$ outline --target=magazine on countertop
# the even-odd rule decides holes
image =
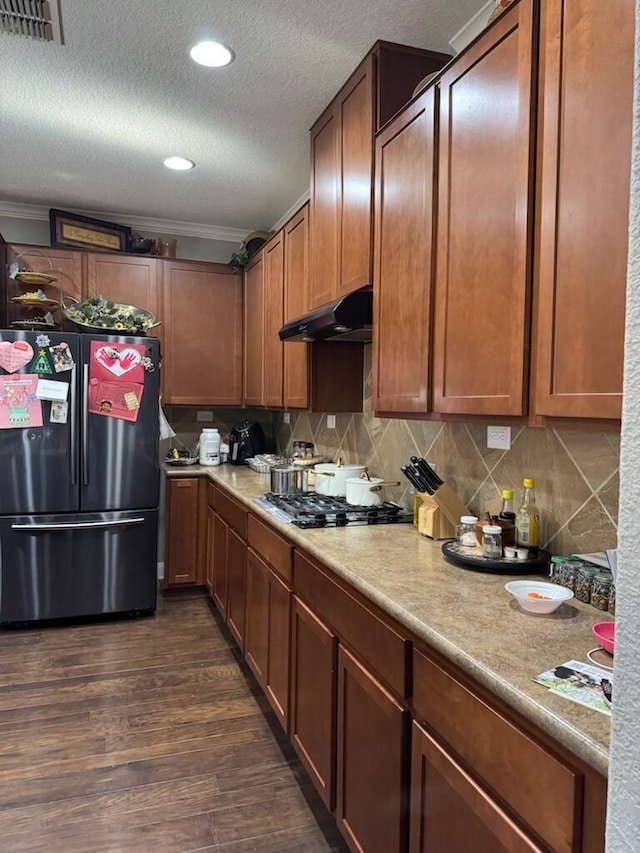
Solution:
[[[571,660],[533,678],[533,681],[547,688],[554,693],[610,716],[611,712],[610,698],[613,680],[611,671],[575,660]]]

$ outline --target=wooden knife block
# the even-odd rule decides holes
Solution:
[[[470,515],[471,512],[450,487],[444,482],[433,495],[420,493],[422,503],[418,511],[418,532],[433,539],[447,539],[455,536],[455,528],[459,524],[461,515]]]

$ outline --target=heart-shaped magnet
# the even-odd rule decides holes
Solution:
[[[34,353],[33,349],[27,341],[21,340],[11,342],[5,341],[0,343],[0,366],[9,373],[14,373],[27,364],[33,359]]]

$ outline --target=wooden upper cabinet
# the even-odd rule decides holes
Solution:
[[[409,100],[417,83],[428,73],[438,70],[451,58],[447,55],[384,42],[376,43],[311,129],[311,189],[310,284],[309,307],[316,307],[349,292],[370,284],[372,280],[372,210],[374,133]]]
[[[242,278],[232,273],[228,265],[172,260],[163,262],[164,318],[165,357],[163,364],[165,387],[164,402],[168,404],[237,406],[241,404],[242,362]]]
[[[337,296],[371,284],[372,193],[374,116],[373,99],[373,55],[368,55],[339,95],[337,106],[340,112],[341,182],[341,198],[340,273],[337,285]]]
[[[122,255],[102,253],[87,253],[87,295],[91,297],[101,295],[112,301],[133,305],[150,311],[158,318],[160,311],[159,261],[155,257]]]
[[[260,250],[246,266],[244,274],[244,348],[243,371],[243,406],[262,406],[264,402],[264,375],[263,371],[264,357],[264,297],[265,293],[264,276],[264,253]]]
[[[374,258],[373,405],[375,411],[427,413],[429,406],[433,252],[436,89],[432,87],[426,91],[382,131],[376,141]]]
[[[316,307],[330,301],[338,291],[340,262],[340,182],[341,174],[339,113],[336,104],[332,104],[311,129],[311,223],[310,246],[311,272],[309,286],[309,307]]]
[[[437,237],[437,266],[435,288],[433,407],[435,412],[488,415],[520,415],[525,412],[529,355],[530,247],[532,184],[532,129],[533,23],[532,0],[523,0],[511,7],[443,74],[440,83],[440,112]]]
[[[284,346],[278,335],[279,329],[283,326],[284,308],[284,290],[285,274],[284,270],[285,254],[284,244],[285,240],[284,231],[280,230],[263,249],[264,267],[264,354],[263,364],[264,376],[264,405],[271,408],[280,408],[283,404],[283,372]]]
[[[582,0],[548,0],[542,6],[541,29],[541,83],[539,103],[539,234],[536,280],[537,311],[534,412],[541,415],[595,418],[621,418],[632,113],[633,109],[634,0],[625,0],[605,5]]]
[[[284,265],[285,279],[285,323],[305,314],[307,303],[308,281],[309,205],[307,204],[284,226],[285,246],[285,261]],[[309,404],[309,344],[298,342],[287,342],[283,348],[284,353],[283,372],[283,405],[285,409],[296,408],[306,408]]]

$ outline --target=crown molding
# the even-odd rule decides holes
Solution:
[[[275,232],[279,230],[310,198],[310,190],[307,190],[289,209],[272,227],[271,231]]]
[[[107,212],[78,209],[73,211],[79,214],[95,218],[115,221],[139,231],[220,241],[240,243],[253,229],[249,227],[245,229],[230,228],[203,224],[125,215]],[[0,200],[0,216],[49,222],[49,208],[37,205],[15,203]]]
[[[450,39],[449,43],[456,55],[475,39],[487,26],[488,19],[496,4],[496,0],[488,0],[468,22]]]

